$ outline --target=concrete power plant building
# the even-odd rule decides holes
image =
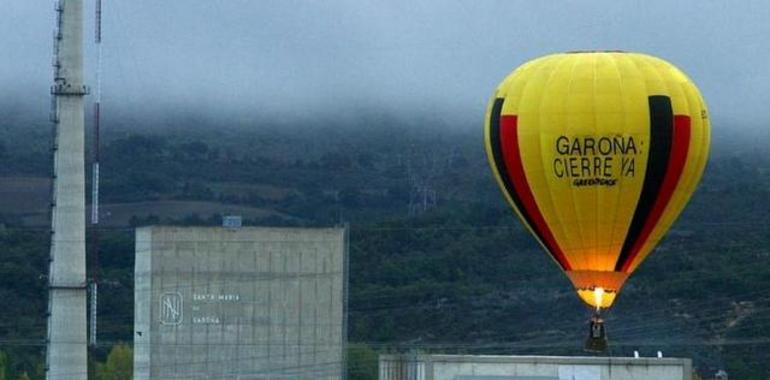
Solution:
[[[347,230],[343,228],[308,229],[304,228],[210,227],[172,227],[154,226],[139,228],[136,232],[134,378],[138,380],[193,379],[263,380],[270,379],[343,379],[345,369],[347,266]]]
[[[80,380],[87,378],[86,273],[85,246],[85,173],[84,150],[84,98],[86,91],[83,80],[83,0],[59,0],[56,4],[56,28],[54,36],[54,83],[51,89],[53,104],[51,117],[55,127],[51,209],[52,213],[51,246],[49,274],[49,296],[47,329],[46,378],[61,380],[75,379]]]
[[[487,356],[465,355],[381,355],[379,363],[379,380],[386,380],[692,380],[692,363],[690,359],[672,358],[589,357],[529,356]]]

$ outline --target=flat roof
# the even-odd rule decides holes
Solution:
[[[455,355],[433,354],[420,354],[416,355],[404,354],[382,354],[379,359],[396,361],[408,359],[419,361],[463,363],[497,363],[562,364],[620,365],[661,366],[691,366],[692,361],[690,358],[656,357],[611,357],[589,356],[545,356],[523,355]]]

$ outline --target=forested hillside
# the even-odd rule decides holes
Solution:
[[[423,122],[409,122],[379,116],[344,125],[220,124],[192,119],[143,125],[114,122],[102,141],[102,221],[98,265],[91,254],[90,267],[101,279],[98,360],[117,342],[131,343],[133,310],[133,227],[148,224],[219,225],[222,214],[241,214],[249,225],[326,226],[349,222],[351,230],[349,338],[355,345],[354,378],[364,378],[372,350],[517,354],[580,354],[590,311],[583,307],[568,282],[516,220],[489,175],[479,127],[451,127]],[[724,367],[736,379],[770,379],[770,229],[770,158],[761,139],[721,132],[726,127],[716,126],[712,158],[700,189],[661,246],[630,280],[607,320],[613,355],[629,355],[635,350],[650,356],[660,349],[666,356],[690,356],[703,375]],[[0,122],[0,343],[0,368],[9,376],[39,376],[44,347],[48,234],[47,222],[50,131],[48,125],[15,117]]]

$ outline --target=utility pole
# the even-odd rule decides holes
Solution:
[[[54,83],[51,89],[53,100],[52,120],[54,124],[53,165],[51,214],[52,220],[50,262],[48,280],[49,288],[48,321],[46,364],[46,379],[66,380],[87,379],[86,273],[85,250],[85,173],[84,150],[84,100],[87,90],[83,83],[83,0],[58,0],[56,4],[56,29],[54,35]]]

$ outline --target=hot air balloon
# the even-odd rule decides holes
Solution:
[[[526,63],[509,74],[497,88],[488,105],[485,124],[485,145],[491,169],[506,199],[546,252],[571,281],[580,299],[595,309],[590,335],[602,339],[605,331],[598,312],[611,306],[626,281],[654,248],[684,208],[700,179],[707,160],[710,138],[709,121],[705,102],[693,82],[680,70],[664,60],[645,54],[615,51],[588,51],[548,55]]]

